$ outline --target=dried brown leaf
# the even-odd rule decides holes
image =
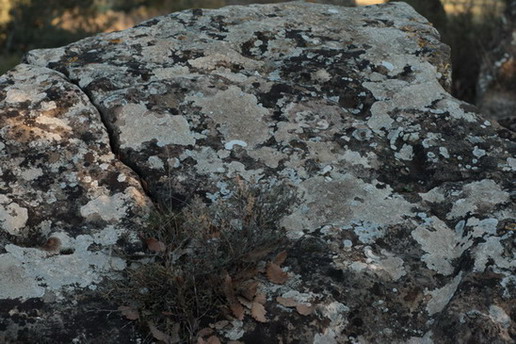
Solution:
[[[237,298],[238,300],[242,305],[248,309],[251,309],[252,305],[252,301],[248,301],[246,298],[239,296]]]
[[[148,323],[149,329],[154,338],[167,344],[172,344],[177,343],[180,341],[178,333],[179,331],[179,324],[175,324],[174,329],[172,335],[169,335],[158,329],[153,323],[149,321]]]
[[[267,278],[273,283],[278,284],[284,284],[288,279],[288,274],[284,271],[276,264],[271,262],[272,263],[269,263],[267,267],[266,274]]]
[[[254,297],[256,294],[259,283],[260,282],[256,281],[251,280],[245,282],[240,285],[239,290],[239,294],[246,298],[247,300],[251,301],[255,298]]]
[[[259,248],[252,251],[247,254],[243,259],[244,261],[249,262],[256,262],[260,260],[269,254],[273,249],[273,247],[265,247],[263,248]]]
[[[145,240],[147,247],[150,251],[159,253],[160,252],[164,252],[166,249],[166,247],[164,243],[152,237]]]
[[[266,295],[262,293],[258,293],[254,299],[254,302],[257,302],[263,305],[266,303]]]
[[[239,320],[243,320],[244,316],[245,309],[244,308],[240,303],[231,303],[230,305],[230,309],[234,317]]]
[[[255,267],[251,268],[243,269],[237,273],[234,277],[234,280],[240,281],[244,281],[249,280],[257,276],[260,271],[256,268]]]
[[[135,320],[139,319],[139,312],[135,309],[129,306],[119,306],[118,309],[121,313],[124,316],[129,320]]]
[[[223,286],[223,290],[229,305],[229,307],[233,315],[239,320],[243,320],[244,316],[244,312],[245,310],[238,300],[235,294],[233,285],[231,277],[226,273],[224,280]]]
[[[310,315],[313,311],[313,307],[310,305],[302,304],[298,304],[297,306],[296,304],[296,309],[299,314],[306,316],[306,315]]]
[[[295,300],[291,298],[289,298],[277,297],[276,299],[278,303],[286,307],[296,307],[298,304],[299,303]]]
[[[230,322],[226,320],[222,320],[217,322],[214,324],[209,326],[213,326],[214,329],[220,330],[226,327],[230,324]]]
[[[251,310],[251,314],[252,316],[256,321],[264,323],[268,321],[265,317],[266,312],[267,313],[263,305],[257,302],[253,302],[253,304]]]
[[[205,337],[212,334],[215,331],[211,328],[207,327],[202,329],[197,333],[197,337]]]
[[[221,343],[217,336],[213,335],[214,336],[210,336],[206,341],[207,344],[221,344]]]
[[[232,301],[229,299],[235,299],[234,290],[231,276],[226,272],[224,277],[223,286],[223,290],[225,295],[228,300],[228,301]]]
[[[279,266],[281,266],[285,261],[287,257],[287,251],[284,250],[277,254],[275,258],[274,258],[272,262]]]

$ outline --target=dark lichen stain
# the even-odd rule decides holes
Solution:
[[[98,52],[99,51],[91,51],[84,53],[79,56],[81,63],[87,64],[92,63],[102,63],[103,61],[102,57],[101,56]]]
[[[135,324],[123,319],[118,312],[106,312],[105,309],[116,309],[116,306],[90,293],[86,292],[78,295],[73,299],[77,301],[73,304],[53,304],[51,309],[50,304],[43,303],[40,299],[34,299],[32,307],[33,312],[27,317],[27,321],[31,321],[32,325],[19,330],[16,336],[16,341],[10,343],[66,344],[72,343],[80,333],[89,341],[107,343],[137,343],[140,336],[137,331]]]
[[[264,107],[269,108],[276,108],[278,100],[282,98],[286,95],[291,95],[296,93],[294,88],[287,84],[281,83],[277,83],[272,86],[269,92],[265,93],[260,93],[256,95],[258,100]]]
[[[308,35],[311,31],[311,29],[307,30],[306,30],[287,29],[286,31],[285,29],[285,37],[291,39],[295,42],[297,47],[305,47],[307,46],[306,41],[303,37],[303,35]]]
[[[128,185],[126,182],[122,182],[118,181],[119,175],[120,177],[120,172],[116,171],[110,171],[102,177],[99,181],[99,186],[103,186],[105,187],[113,193],[123,193],[126,189]]]
[[[285,324],[277,321],[273,321],[266,324],[257,323],[254,331],[250,331],[244,334],[244,336],[240,339],[243,343],[250,344],[273,344],[283,342],[279,340],[284,335],[289,332]]]
[[[338,272],[333,265],[332,253],[327,244],[319,238],[306,236],[297,241],[289,253],[289,257],[288,264],[292,272],[300,275],[305,287],[315,293],[326,291],[339,293],[339,285],[345,280],[346,276]]]
[[[226,17],[219,15],[217,16],[211,16],[210,18],[210,22],[213,27],[220,32],[229,32],[229,31],[226,27],[227,24],[225,22]]]
[[[149,20],[134,27],[137,27],[135,28],[142,27],[151,27],[159,23],[161,19],[159,18],[156,18]]]

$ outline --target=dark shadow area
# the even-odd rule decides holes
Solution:
[[[408,3],[429,20],[440,33],[442,41],[450,46],[452,50],[452,94],[457,98],[474,104],[477,98],[476,87],[482,62],[487,53],[492,50],[501,39],[501,28],[502,20],[499,9],[495,4],[495,0],[490,0],[491,2],[476,0],[465,0],[463,7],[456,7],[454,12],[446,13],[443,4],[440,0],[390,0],[394,1],[402,1]],[[504,0],[501,4],[510,0]],[[490,4],[493,6],[483,6]]]

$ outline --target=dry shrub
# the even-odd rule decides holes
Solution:
[[[180,340],[184,342],[196,340],[198,331],[210,322],[235,313],[229,295],[245,286],[256,273],[257,264],[269,254],[287,245],[286,232],[279,227],[279,220],[287,214],[296,200],[291,189],[283,184],[273,185],[247,185],[238,178],[232,185],[230,196],[207,206],[198,197],[179,212],[167,208],[151,216],[149,227],[142,237],[152,254],[148,262],[135,262],[136,267],[127,270],[125,279],[116,281],[108,296],[121,305],[130,307],[139,314],[139,319],[149,327],[153,337],[165,335],[169,342]]]

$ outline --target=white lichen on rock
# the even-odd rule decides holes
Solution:
[[[477,211],[486,212],[490,212],[497,204],[508,202],[509,200],[509,193],[505,191],[493,180],[486,179],[484,180],[470,183],[465,185],[462,193],[465,197],[458,200],[453,204],[453,207],[447,217],[448,219],[464,217],[467,213],[479,212]]]
[[[447,284],[441,288],[436,289],[431,291],[426,291],[426,294],[432,296],[431,300],[427,303],[426,310],[431,315],[435,314],[443,310],[447,305],[452,298],[458,287],[458,286],[462,279],[462,273],[457,276]]]
[[[62,288],[66,286],[84,288],[101,280],[104,273],[111,271],[119,271],[125,268],[125,260],[112,256],[110,250],[98,252],[88,250],[92,244],[107,245],[114,245],[121,231],[112,227],[108,227],[96,235],[81,235],[73,239],[69,238],[69,247],[73,247],[73,253],[62,255],[50,255],[44,250],[37,248],[25,248],[10,244],[5,247],[6,253],[0,255],[0,295],[0,299],[31,298],[42,297],[49,292],[61,294]]]
[[[168,114],[161,114],[148,110],[143,104],[128,104],[118,109],[118,117],[117,124],[120,131],[119,136],[121,147],[134,149],[141,148],[144,143],[154,140],[157,140],[157,145],[162,147],[169,144],[188,145],[195,145],[195,139],[190,131],[188,122],[181,116],[171,116]],[[175,128],[172,135],[170,128]]]

